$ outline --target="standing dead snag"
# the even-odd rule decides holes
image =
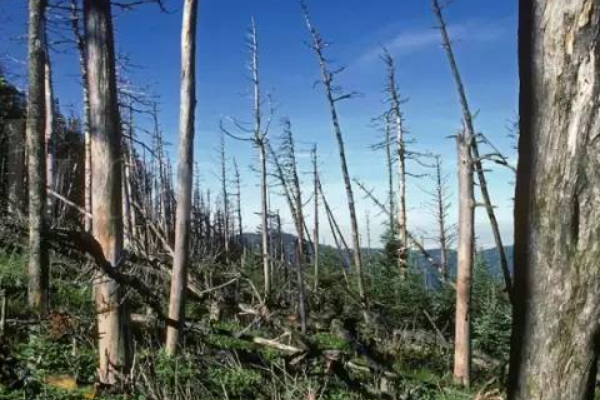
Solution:
[[[315,52],[319,65],[321,73],[321,83],[324,87],[327,101],[332,121],[333,128],[338,147],[342,174],[344,182],[350,217],[354,262],[358,276],[358,286],[360,299],[363,307],[368,308],[362,268],[360,242],[358,226],[353,190],[347,163],[342,132],[337,110],[337,103],[343,100],[351,98],[354,94],[350,93],[342,94],[340,87],[334,84],[334,77],[345,69],[330,70],[324,51],[328,44],[322,38],[312,24],[309,16],[308,9],[305,4],[301,2],[302,9],[304,16],[306,25],[311,37],[311,49]]]
[[[406,169],[407,152],[406,147],[406,132],[401,107],[402,101],[398,92],[396,78],[395,63],[390,53],[385,48],[382,57],[387,69],[387,84],[386,89],[389,99],[390,107],[386,117],[386,129],[388,129],[388,123],[392,123],[396,132],[395,139],[397,163],[398,187],[397,222],[399,241],[399,255],[398,260],[401,276],[406,274],[408,255],[407,215],[406,202],[406,178],[407,174]],[[390,206],[390,212],[394,208]]]
[[[87,82],[90,102],[90,118],[89,123],[92,159],[93,235],[101,247],[104,257],[112,267],[118,269],[122,257],[123,235],[121,191],[121,132],[116,83],[114,47],[111,7],[110,0],[84,0],[84,13],[88,78]],[[98,272],[95,278],[95,303],[97,318],[99,339],[99,379],[102,384],[115,384],[130,363],[130,353],[128,331],[129,316],[122,295],[122,289],[116,281],[102,272]]]
[[[448,185],[448,176],[443,172],[441,156],[436,154],[434,164],[435,170],[433,178],[435,186],[433,192],[429,193],[431,197],[430,205],[432,209],[432,214],[438,227],[437,241],[440,251],[439,274],[446,283],[449,279],[448,258],[449,247],[454,237],[454,226],[448,225],[448,214],[451,206],[449,197],[450,195]]]
[[[317,291],[319,286],[319,277],[320,273],[319,268],[320,245],[319,240],[319,197],[318,174],[318,164],[317,145],[314,146],[311,153],[313,172],[313,188],[314,214],[313,245],[314,249],[313,252],[314,274],[314,291]]]
[[[46,0],[29,0],[28,45],[28,74],[29,86],[27,98],[27,119],[26,125],[28,164],[29,192],[29,256],[28,271],[29,275],[28,294],[28,304],[41,315],[47,313],[49,284],[48,267],[48,249],[43,238],[46,227],[46,173],[44,143],[45,109],[45,63],[44,24],[46,5]]]
[[[474,213],[475,207],[473,175],[473,163],[471,155],[471,142],[474,138],[465,127],[457,137],[459,196],[459,211],[458,234],[456,293],[455,341],[454,356],[454,368],[453,372],[455,382],[466,386],[470,386],[471,354],[471,312],[470,308],[471,296],[471,278],[473,266],[474,250]]]
[[[198,0],[185,0],[183,14],[181,41],[181,76],[180,99],[180,127],[179,158],[175,239],[175,252],[171,282],[169,309],[169,318],[175,322],[167,327],[166,350],[169,355],[175,354],[179,339],[180,331],[184,325],[185,293],[187,282],[189,255],[190,224],[193,176],[193,164],[194,125],[196,101],[195,76],[196,54],[196,32]]]
[[[229,255],[230,233],[230,211],[229,196],[227,182],[227,164],[225,144],[225,137],[222,131],[221,133],[221,139],[219,151],[220,161],[220,172],[221,186],[223,201],[223,224],[224,248],[226,260],[228,260]]]
[[[237,203],[237,207],[236,207],[238,231],[237,233],[239,237],[238,243],[243,249],[244,245],[243,234],[244,234],[243,227],[242,213],[241,200],[241,178],[236,159],[233,160],[234,169],[234,173],[235,185],[236,189],[235,196]]]
[[[590,399],[594,397],[600,325],[600,229],[600,143],[598,131],[600,124],[600,8],[596,1],[576,0],[566,2],[534,0],[521,0],[519,21],[520,120],[519,159],[516,186],[515,221],[515,299],[508,396],[509,400]]]
[[[51,61],[50,58],[48,38],[48,24],[44,22],[44,44],[45,48],[44,67],[44,80],[45,112],[45,131],[46,183],[47,188],[54,191],[58,188],[55,180],[56,147],[55,116],[54,91],[53,87]],[[55,216],[54,206],[55,202],[53,196],[47,196],[47,214],[49,218],[49,224]]]
[[[507,293],[511,302],[513,301],[512,286],[512,282],[504,247],[498,223],[495,214],[488,188],[484,170],[482,164],[482,157],[480,156],[478,143],[476,139],[476,133],[473,122],[473,115],[471,112],[462,80],[458,68],[447,29],[438,0],[431,0],[432,7],[434,15],[438,23],[443,47],[447,56],[458,94],[463,116],[463,122],[468,133],[473,139],[471,143],[472,158],[477,175],[482,196],[491,227],[499,257],[500,266],[503,273]]]
[[[221,130],[234,139],[238,140],[251,142],[258,149],[259,155],[260,190],[261,216],[261,248],[263,267],[265,301],[270,298],[272,288],[271,286],[272,272],[270,252],[269,229],[267,174],[267,149],[268,143],[267,136],[269,132],[273,110],[271,108],[269,117],[265,123],[263,123],[263,114],[262,109],[263,99],[261,91],[259,68],[259,53],[257,32],[254,18],[252,18],[248,38],[248,45],[250,56],[249,68],[251,77],[253,96],[253,127],[249,129],[245,127],[237,121],[234,122],[237,128],[247,133],[251,133],[251,137],[242,137],[234,135],[230,132],[221,124]]]

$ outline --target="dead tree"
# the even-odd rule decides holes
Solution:
[[[264,101],[261,90],[261,85],[259,69],[259,51],[258,38],[254,18],[252,18],[248,36],[248,47],[250,55],[249,67],[253,96],[253,121],[252,128],[247,128],[237,121],[233,120],[236,127],[240,130],[251,135],[250,137],[244,137],[238,136],[232,133],[224,127],[223,123],[221,123],[221,130],[229,136],[237,140],[246,141],[250,142],[258,149],[259,161],[261,217],[261,247],[264,281],[264,293],[266,301],[270,298],[272,289],[271,281],[272,279],[272,272],[270,252],[269,233],[268,193],[267,182],[267,138],[269,131],[273,110],[270,108],[270,114],[265,122],[262,107]]]
[[[167,327],[166,348],[167,353],[171,355],[175,354],[179,340],[180,332],[184,325],[185,290],[187,286],[188,266],[190,260],[189,253],[191,208],[193,177],[194,121],[195,117],[196,95],[195,68],[196,62],[196,32],[198,0],[186,0],[184,4],[181,40],[180,126],[179,158],[175,239],[175,253],[171,283],[169,306],[169,318],[175,322]]]
[[[27,114],[26,125],[28,164],[29,196],[29,256],[28,271],[29,275],[28,292],[28,305],[42,315],[47,312],[48,304],[49,277],[48,272],[48,250],[44,238],[46,227],[46,165],[44,139],[45,115],[45,70],[44,65],[46,57],[45,53],[44,24],[46,4],[45,0],[29,0],[28,45],[28,76],[29,84],[27,100]]]
[[[398,179],[397,202],[397,220],[399,244],[399,256],[398,260],[401,276],[405,275],[407,267],[408,253],[407,217],[406,192],[406,179],[407,175],[406,166],[407,157],[406,138],[406,130],[404,124],[404,120],[401,108],[402,100],[399,94],[396,79],[396,69],[394,60],[388,51],[384,49],[382,57],[387,69],[387,80],[386,89],[390,108],[386,116],[386,130],[387,128],[387,123],[391,123],[395,131],[395,139],[397,170]]]
[[[234,168],[234,175],[235,185],[236,189],[235,196],[237,203],[236,211],[237,215],[237,219],[239,240],[239,244],[243,247],[244,245],[244,241],[243,237],[244,233],[243,228],[242,212],[241,199],[241,179],[239,169],[235,158],[233,162]]]
[[[25,158],[26,154],[24,145],[25,139],[25,121],[18,119],[19,120],[6,121],[4,126],[6,137],[7,149],[6,168],[7,166],[8,200],[8,210],[10,215],[22,216],[25,210],[23,205],[25,197]]]
[[[519,154],[515,208],[515,301],[508,396],[510,400],[570,399],[575,400],[593,399],[597,385],[598,333],[600,329],[600,246],[600,174],[600,142],[598,134],[600,123],[600,65],[600,9],[597,2],[580,0],[557,2],[537,0],[521,0],[519,21],[520,115]]]
[[[55,181],[56,145],[56,136],[55,105],[50,54],[50,50],[48,34],[48,24],[44,22],[44,44],[45,48],[44,67],[44,84],[45,106],[45,133],[46,181],[46,187],[53,191],[57,190],[57,185]],[[47,211],[49,218],[49,223],[55,217],[54,208],[55,202],[53,196],[47,196]]]
[[[301,332],[306,333],[306,315],[305,292],[303,265],[305,260],[304,247],[305,242],[304,235],[305,222],[303,211],[303,202],[294,141],[290,119],[283,119],[283,131],[282,144],[280,150],[282,154],[283,162],[283,169],[281,179],[283,185],[290,188],[291,203],[294,205],[290,210],[294,220],[297,236],[295,268],[296,272],[298,295],[298,302],[300,318]]]
[[[91,39],[86,41],[86,55],[90,109],[89,125],[91,141],[91,151],[93,236],[100,245],[104,257],[111,267],[118,270],[122,258],[123,234],[121,191],[121,127],[119,114],[116,81],[114,43],[110,0],[84,0],[84,14],[85,36]],[[130,363],[129,326],[129,316],[125,300],[122,296],[122,288],[114,279],[99,271],[96,276],[94,293],[99,336],[99,378],[101,383],[111,385],[116,383],[119,378],[127,369]]]
[[[449,216],[449,211],[451,206],[450,199],[450,193],[448,185],[448,181],[449,177],[444,173],[441,156],[436,155],[434,161],[435,170],[433,174],[434,190],[428,193],[431,199],[429,205],[431,209],[431,213],[438,228],[438,233],[434,240],[438,243],[440,252],[439,261],[439,274],[446,283],[449,279],[449,252],[450,246],[455,237],[454,232],[455,227],[448,222]]]
[[[83,122],[84,140],[85,156],[84,179],[84,206],[86,213],[84,217],[84,228],[86,232],[91,232],[92,228],[92,218],[88,216],[92,214],[91,195],[91,141],[89,127],[90,112],[89,99],[89,93],[87,83],[88,76],[86,56],[86,46],[79,22],[81,17],[79,13],[79,9],[77,4],[77,0],[71,0],[71,14],[70,19],[71,25],[71,29],[75,38],[75,42],[79,58],[83,96]]]
[[[223,132],[221,132],[221,139],[219,151],[220,163],[220,172],[221,188],[223,200],[224,235],[224,249],[226,260],[229,256],[230,249],[229,243],[230,245],[230,204],[228,187],[227,164],[225,142],[225,136]]]
[[[351,232],[353,244],[353,254],[354,262],[358,278],[358,285],[360,300],[364,309],[368,309],[368,305],[365,291],[364,278],[362,268],[360,242],[357,217],[356,213],[354,197],[350,175],[347,164],[343,137],[337,109],[337,104],[341,101],[354,97],[355,93],[342,93],[340,87],[334,83],[335,76],[342,72],[345,68],[340,68],[336,70],[331,70],[329,66],[329,62],[324,53],[328,43],[324,41],[312,24],[306,5],[301,1],[302,10],[304,15],[306,25],[311,37],[311,42],[310,47],[315,53],[319,64],[321,75],[321,83],[324,88],[332,122],[334,133],[337,143],[339,152],[341,169],[345,188],[350,218]]]
[[[470,308],[471,296],[471,279],[474,257],[474,215],[475,207],[473,173],[473,162],[471,154],[471,143],[475,138],[466,127],[457,136],[459,199],[458,241],[457,258],[456,299],[455,334],[454,361],[453,377],[456,383],[466,386],[470,386],[471,358],[471,312]]]
[[[450,39],[439,3],[439,0],[431,0],[433,13],[439,25],[442,44],[446,54],[459,98],[463,119],[464,127],[468,131],[467,135],[473,138],[471,145],[472,158],[474,163],[474,168],[478,178],[481,193],[484,204],[490,223],[499,257],[500,266],[503,273],[506,289],[511,302],[513,301],[512,290],[512,281],[503,243],[498,223],[495,214],[488,188],[484,170],[481,161],[487,157],[480,155],[480,153],[473,121],[473,115],[471,112],[462,80],[453,51]]]
[[[313,227],[313,244],[314,249],[313,253],[314,273],[314,291],[317,291],[319,286],[319,277],[320,273],[319,268],[320,247],[319,234],[319,201],[318,178],[318,162],[317,145],[314,145],[311,154],[313,173],[313,195],[314,207],[313,216],[314,220]]]

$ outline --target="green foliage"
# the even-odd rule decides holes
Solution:
[[[215,393],[227,393],[230,398],[249,399],[258,399],[258,389],[263,383],[263,378],[261,374],[255,370],[251,369],[243,368],[237,366],[235,367],[211,368],[208,372],[208,380]]]

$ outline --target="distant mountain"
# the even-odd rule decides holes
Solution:
[[[491,274],[498,279],[502,279],[502,272],[500,266],[498,251],[494,248],[478,250],[477,255],[482,258],[485,263],[488,267]],[[428,283],[433,284],[437,281],[437,271],[431,268],[429,263],[422,254],[418,252],[414,252],[412,256],[416,266],[425,274],[425,278]],[[283,242],[286,249],[286,253],[291,260],[295,251],[296,237],[295,235],[283,232],[282,235]],[[260,246],[260,235],[257,233],[245,233],[243,237],[246,244],[251,247],[256,247]],[[456,255],[456,251],[451,251],[449,257],[449,263],[450,275],[455,274],[457,261]],[[505,250],[511,272],[513,269],[513,246],[505,246]],[[440,249],[428,249],[429,254],[439,261]],[[362,249],[364,254],[368,251],[374,254],[382,250],[377,248],[369,249]],[[332,246],[320,244],[320,248],[335,250]],[[276,234],[272,236],[272,240],[279,240]]]

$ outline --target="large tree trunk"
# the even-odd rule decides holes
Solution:
[[[515,226],[515,305],[508,399],[561,399],[593,399],[600,328],[600,198],[600,40],[600,3],[592,0],[553,1],[543,0],[521,0],[520,6],[519,54],[521,83],[519,160],[516,191]]]
[[[122,256],[123,232],[121,193],[121,130],[116,85],[113,31],[110,0],[84,0],[84,11],[86,45],[90,115],[89,125],[91,141],[91,148],[93,236],[101,246],[105,258],[115,268],[119,268],[119,263]],[[125,301],[122,297],[122,289],[117,282],[98,271],[94,287],[99,339],[99,379],[102,384],[114,384],[126,370],[130,362],[130,350],[128,340],[128,315]]]
[[[46,201],[46,176],[44,136],[45,116],[45,108],[44,65],[45,61],[44,28],[44,18],[46,6],[45,0],[29,0],[28,56],[28,73],[29,85],[27,101],[27,119],[26,126],[28,157],[29,199],[29,262],[28,267],[29,275],[28,298],[29,306],[42,315],[46,313],[48,305],[48,251],[43,238],[46,227],[45,205]]]
[[[180,333],[184,322],[185,290],[187,286],[187,274],[189,258],[190,216],[192,195],[193,173],[193,152],[195,107],[196,103],[195,82],[196,34],[198,0],[185,0],[183,15],[181,43],[181,77],[180,100],[180,128],[179,159],[176,218],[175,239],[175,253],[171,283],[169,310],[169,318],[173,323],[167,327],[166,349],[168,354],[173,355],[176,351]]]
[[[473,165],[470,150],[470,145],[473,137],[466,128],[457,138],[458,155],[459,206],[457,265],[456,298],[455,338],[454,361],[454,382],[467,386],[470,384],[471,349],[470,321],[471,279],[473,262],[474,242],[474,210]]]

